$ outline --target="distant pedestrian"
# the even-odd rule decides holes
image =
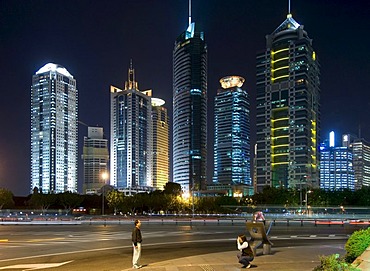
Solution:
[[[132,236],[133,252],[133,258],[132,260],[134,269],[138,269],[142,267],[143,266],[139,264],[141,257],[141,249],[142,237],[140,228],[141,224],[141,221],[139,220],[135,220],[134,225],[135,223],[135,227],[132,232]]]
[[[249,262],[253,261],[254,257],[254,255],[253,251],[250,246],[245,235],[239,235],[237,239],[237,247],[240,252],[237,255],[240,264],[241,263],[243,265],[242,268],[249,268],[251,267],[251,263]]]
[[[265,219],[264,215],[262,211],[258,211],[254,213],[253,216],[253,222],[263,222],[265,225]]]

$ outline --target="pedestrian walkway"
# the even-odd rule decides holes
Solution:
[[[357,267],[360,268],[362,270],[370,270],[370,246],[369,246],[362,255],[355,260],[355,263],[360,265]]]
[[[272,247],[270,255],[263,255],[261,249],[257,251],[257,255],[252,263],[251,270],[266,270],[303,271],[311,271],[320,264],[320,255],[329,255],[338,253],[344,256],[345,252],[343,245],[322,245],[318,246],[279,247]],[[142,270],[169,271],[196,271],[200,270],[207,271],[230,271],[241,270],[241,266],[237,260],[237,250],[224,252],[207,254],[181,258],[161,262],[149,263],[143,266]],[[131,268],[123,270],[132,270]],[[370,269],[361,269],[365,271]]]

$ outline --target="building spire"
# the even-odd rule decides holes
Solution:
[[[189,25],[190,25],[192,20],[191,19],[191,0],[189,0]]]
[[[130,66],[128,72],[128,81],[125,82],[125,90],[133,89],[138,90],[138,84],[135,80],[135,71],[133,67],[133,62],[131,58],[130,60]]]
[[[359,124],[358,137],[360,140],[361,138],[361,124]]]
[[[288,0],[288,14],[291,14],[291,0]]]

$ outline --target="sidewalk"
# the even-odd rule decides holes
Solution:
[[[314,267],[318,266],[320,263],[319,255],[326,255],[326,256],[337,253],[343,255],[345,251],[342,245],[335,246],[329,245],[322,245],[318,246],[281,247],[276,248],[272,247],[270,255],[263,255],[261,249],[257,250],[257,255],[252,263],[250,270],[266,270],[303,271],[312,271]],[[200,270],[207,271],[226,271],[243,270],[240,264],[238,264],[236,256],[238,250],[219,253],[206,254],[195,256],[180,258],[162,262],[150,263],[142,268],[142,270],[169,271],[196,271]],[[366,257],[368,262],[370,258],[370,249],[367,249],[368,254]],[[134,270],[132,268],[123,270]],[[368,270],[366,266],[364,270]]]
[[[363,253],[360,257],[358,257],[355,261],[356,264],[359,264],[358,268],[360,268],[362,270],[370,270],[370,245]]]

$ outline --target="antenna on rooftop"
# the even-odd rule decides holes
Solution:
[[[288,14],[292,13],[291,12],[291,0],[288,0]]]
[[[189,26],[191,23],[191,0],[189,0]]]
[[[358,137],[360,140],[361,138],[361,124],[359,124]]]

